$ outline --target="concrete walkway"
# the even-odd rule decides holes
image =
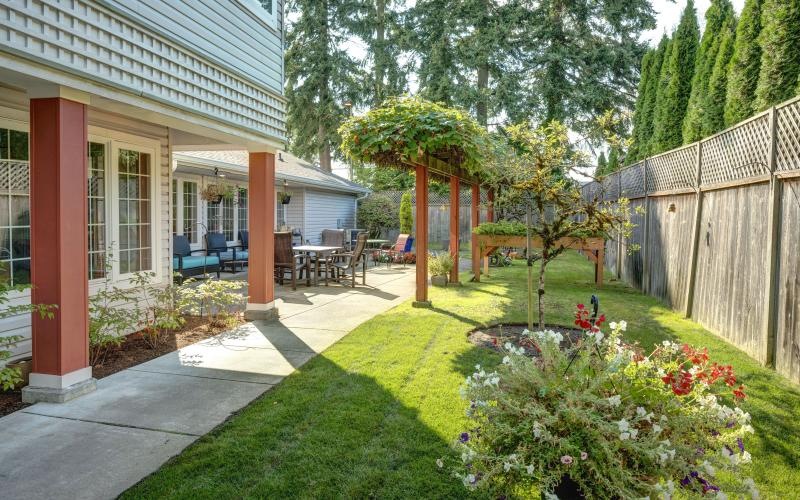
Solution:
[[[371,269],[367,278],[368,287],[353,288],[337,285],[312,287],[298,286],[296,293],[284,287],[278,290],[280,321],[247,323],[241,327],[99,380],[97,391],[64,404],[39,403],[0,419],[0,498],[43,499],[61,498],[102,499],[113,498],[155,470],[201,436],[208,432],[360,324],[410,297],[414,291],[414,268]]]

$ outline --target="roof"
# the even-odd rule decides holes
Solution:
[[[355,193],[363,193],[370,192],[367,188],[337,175],[325,171],[284,151],[280,151],[275,155],[276,179],[289,181],[334,190]],[[176,159],[181,163],[215,168],[246,176],[248,172],[249,156],[247,151],[237,150],[223,151],[185,151],[175,152]]]

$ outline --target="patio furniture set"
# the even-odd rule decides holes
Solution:
[[[366,284],[367,255],[365,251],[368,242],[366,233],[359,233],[351,250],[347,251],[348,244],[345,240],[345,230],[326,229],[322,231],[320,245],[301,244],[293,245],[293,232],[276,232],[274,241],[275,255],[274,267],[276,280],[282,285],[288,278],[294,291],[298,281],[302,281],[305,275],[306,286],[318,285],[320,276],[324,276],[325,286],[331,281],[338,282],[348,282],[354,288],[358,277],[360,266],[362,284]],[[181,282],[190,277],[216,273],[219,280],[221,271],[228,269],[233,273],[244,269],[248,262],[248,251],[249,235],[248,231],[239,231],[239,244],[228,246],[224,233],[206,233],[205,238],[205,248],[193,250],[187,237],[182,235],[173,235],[173,269],[180,275],[177,279]]]

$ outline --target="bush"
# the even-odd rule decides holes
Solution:
[[[245,288],[246,283],[241,281],[213,280],[207,280],[196,286],[191,286],[192,281],[188,280],[177,292],[178,299],[182,305],[182,311],[205,316],[212,326],[228,326],[236,313],[244,307],[247,297],[240,292]]]
[[[365,229],[372,237],[377,238],[386,230],[398,228],[400,224],[397,204],[392,201],[388,196],[380,194],[373,194],[361,202],[358,208],[357,219],[357,223],[359,227]]]
[[[131,281],[136,288],[141,299],[138,304],[137,311],[140,318],[141,337],[149,347],[155,349],[161,344],[164,334],[180,328],[185,322],[181,311],[187,306],[179,292],[182,286],[171,283],[165,286],[153,284],[153,279],[156,275],[151,272],[138,272]]]
[[[117,287],[112,284],[109,260],[107,267],[106,277],[100,290],[89,297],[89,364],[93,366],[97,364],[102,364],[109,351],[113,347],[118,347],[125,342],[125,335],[138,329],[140,322],[140,314],[138,308],[138,296],[135,289]]]
[[[401,234],[409,234],[412,232],[413,222],[411,196],[411,192],[404,192],[401,197],[399,213],[400,231]]]
[[[461,453],[462,462],[454,472],[468,488],[488,488],[495,496],[537,488],[549,494],[566,478],[573,480],[587,496],[601,498],[669,498],[678,489],[681,497],[720,493],[758,497],[753,480],[745,479],[752,458],[746,448],[748,434],[754,433],[748,412],[726,405],[723,400],[741,401],[745,395],[731,367],[712,362],[706,350],[665,341],[646,357],[636,346],[623,344],[621,335],[626,323],[611,324],[611,333],[606,337],[601,331],[602,315],[595,326],[588,319],[588,312],[579,306],[575,323],[584,330],[576,342],[554,331],[525,332],[527,338],[519,345],[505,344],[506,355],[501,365],[491,373],[476,365],[476,372],[468,378],[461,394],[470,402],[467,411],[474,428],[462,434],[455,445]]]
[[[454,261],[452,255],[446,252],[444,252],[437,254],[429,254],[428,259],[428,270],[430,275],[435,276],[448,276],[452,270],[454,265]]]
[[[473,233],[482,235],[505,236],[526,236],[526,225],[520,222],[512,221],[506,221],[502,220],[497,222],[483,222],[473,229]]]

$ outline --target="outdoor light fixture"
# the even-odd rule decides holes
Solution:
[[[225,178],[225,174],[220,172],[219,168],[215,168],[214,171],[214,175],[221,178]]]

